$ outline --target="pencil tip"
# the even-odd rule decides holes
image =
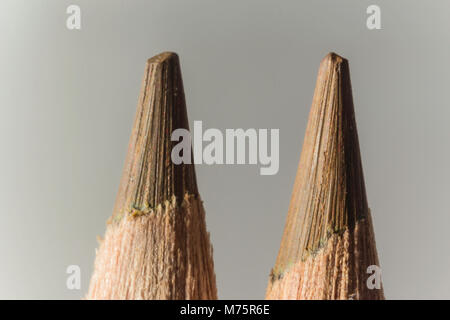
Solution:
[[[322,62],[333,62],[342,63],[343,61],[347,61],[347,59],[346,59],[334,52],[330,52],[323,58]]]
[[[178,61],[179,59],[178,54],[174,52],[166,51],[152,57],[147,60],[147,63],[151,64],[156,63],[156,64],[165,62],[166,61],[173,59]]]
[[[175,53],[166,52],[147,60],[145,72],[125,164],[113,214],[109,221],[104,240],[98,250],[87,298],[92,299],[110,299],[169,300],[182,299],[186,300],[217,299],[217,293],[211,245],[206,227],[204,210],[197,188],[195,172],[190,149],[190,138],[185,130],[176,131],[182,135],[180,142],[172,141],[172,133],[178,129],[189,129],[179,58]],[[183,158],[180,165],[178,159],[172,159],[172,151],[178,143],[183,146],[180,151]]]
[[[341,232],[346,229],[354,226],[355,222],[367,216],[368,209],[354,112],[349,71],[348,61],[335,53],[328,53],[320,64],[316,87],[304,141],[303,148],[288,217],[288,225],[303,226],[299,229],[287,227],[286,236],[282,241],[299,241],[292,247],[301,249],[297,252],[284,252],[291,258],[299,254],[302,259],[307,255],[312,254],[320,248],[330,235]]]
[[[172,132],[177,129],[189,129],[180,65],[178,55],[172,52],[165,52],[148,59],[130,142],[128,153],[114,212],[116,216],[120,217],[128,212],[134,214],[147,213],[159,205],[172,201],[174,196],[180,202],[186,193],[198,195],[194,164],[174,164],[171,158],[172,146],[178,142],[171,142]]]
[[[369,209],[367,203],[352,96],[348,61],[335,53],[328,53],[321,62],[301,155],[284,232],[277,260],[269,282],[266,298],[271,299],[365,299],[384,299],[383,290],[367,290],[364,270],[371,265],[378,265],[378,260]]]

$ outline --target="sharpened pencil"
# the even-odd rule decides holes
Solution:
[[[275,266],[272,270],[266,294],[266,299],[384,299],[383,288],[370,288],[367,284],[368,276],[367,267],[379,265],[370,211],[367,202],[352,96],[348,60],[330,52],[321,62],[301,155],[281,245]]]
[[[87,296],[88,299],[217,299],[217,293],[211,246],[206,227],[203,205],[198,192],[194,164],[183,164],[175,165],[171,160],[172,143],[171,138],[172,131],[179,128],[189,129],[182,79],[178,56],[174,53],[166,52],[149,59],[147,63],[127,156],[112,217],[108,222],[106,232],[97,252],[94,269]]]

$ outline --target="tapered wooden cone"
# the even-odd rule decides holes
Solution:
[[[182,128],[188,129],[188,121],[178,56],[173,53],[163,53],[148,60],[125,165],[113,214],[107,226],[106,234],[97,252],[94,271],[87,296],[88,299],[217,299],[217,294],[212,255],[212,249],[206,229],[204,209],[197,188],[194,164],[175,165],[171,160],[172,145],[171,134],[175,129]]]
[[[369,266],[379,266],[370,212],[367,203],[352,97],[348,61],[332,53],[326,56],[321,63],[297,174],[280,249],[275,266],[271,274],[266,295],[266,299],[384,299],[383,288],[375,282],[380,278],[373,275],[374,269],[367,270]]]

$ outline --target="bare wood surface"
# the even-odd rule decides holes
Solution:
[[[173,53],[163,53],[148,60],[124,169],[112,217],[108,223],[106,232],[97,252],[94,270],[87,296],[88,299],[217,299],[217,295],[211,245],[206,228],[204,209],[198,192],[194,164],[174,165],[171,160],[172,147],[176,142],[170,140],[172,131],[178,128],[189,128],[178,56]]]
[[[368,290],[366,283],[368,265],[379,265],[370,213],[367,202],[352,96],[348,61],[331,52],[321,61],[312,105],[284,232],[280,249],[275,266],[272,270],[266,295],[266,299],[384,299],[383,289]]]

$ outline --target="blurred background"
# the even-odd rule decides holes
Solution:
[[[199,165],[196,169],[212,241],[220,299],[263,299],[269,273],[275,262],[286,217],[320,61],[331,50],[345,57],[350,61],[354,101],[368,197],[373,218],[386,298],[395,299],[450,299],[450,210],[448,204],[450,191],[449,104],[447,95],[450,83],[450,43],[448,39],[450,2],[446,1],[229,1],[192,1],[154,0],[150,1],[86,0],[1,0],[0,5],[0,275],[0,299],[79,299],[85,295],[93,267],[98,235],[103,235],[107,218],[111,215],[133,122],[146,59],[163,51],[176,51],[180,56],[190,122],[202,119],[204,128],[280,128],[280,170],[276,176],[261,176],[256,165]],[[81,30],[68,30],[66,9],[71,3],[81,7]],[[381,8],[381,30],[368,30],[366,8],[373,3]],[[77,264],[81,270],[81,290],[68,290],[66,267]]]

